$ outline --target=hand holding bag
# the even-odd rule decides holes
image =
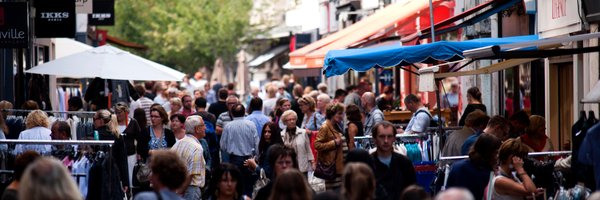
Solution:
[[[323,162],[319,161],[317,163],[316,168],[314,171],[314,176],[321,179],[328,180],[335,180],[337,174],[336,171],[336,164],[338,153],[337,147],[336,150],[335,148],[336,154],[333,161],[330,165],[324,164]]]

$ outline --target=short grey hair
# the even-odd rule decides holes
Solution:
[[[291,110],[289,110],[285,111],[281,116],[281,119],[279,120],[285,120],[283,121],[287,120],[288,117],[293,116],[297,118],[297,113],[295,111]]]
[[[192,116],[187,117],[185,123],[185,127],[186,133],[194,133],[196,127],[200,125],[204,124],[202,117],[196,115],[192,115]]]
[[[365,101],[367,102],[364,102],[371,106],[375,106],[376,104],[376,99],[374,93],[370,92],[365,92],[362,96]]]
[[[331,97],[329,95],[325,94],[319,94],[317,97],[317,101],[320,100],[326,102],[324,103],[329,103],[331,101]]]
[[[438,194],[435,198],[435,200],[474,200],[474,197],[469,190],[462,188],[451,188],[449,189],[444,191]]]

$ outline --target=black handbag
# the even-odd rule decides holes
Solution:
[[[151,171],[148,165],[139,160],[140,161],[137,161],[134,167],[133,173],[135,177],[134,178],[135,181],[133,181],[139,183],[135,185],[142,186],[149,184],[149,176]]]
[[[335,157],[333,161],[330,165],[324,164],[323,162],[319,161],[317,163],[316,168],[314,172],[314,176],[326,180],[333,180],[337,177],[336,164],[338,154],[338,150],[336,149],[335,148],[336,153]]]

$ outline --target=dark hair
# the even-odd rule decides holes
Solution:
[[[83,102],[81,98],[82,97],[76,96],[72,96],[74,97],[70,97],[68,101],[68,105],[71,107],[73,107],[77,109],[78,110],[82,108],[83,108]]]
[[[146,89],[144,88],[145,87],[139,84],[137,84],[136,86],[135,84],[135,88],[134,86],[136,92],[141,96],[144,96],[146,93]]]
[[[358,106],[354,104],[349,104],[351,105],[346,106],[346,116],[348,120],[348,121],[353,122],[361,122],[361,115],[360,110]]]
[[[145,89],[148,90],[152,90],[154,88],[155,82],[153,81],[147,81],[149,82],[144,82],[143,84]]]
[[[231,83],[228,83],[226,86],[228,90],[234,90],[235,88],[235,84]]]
[[[185,98],[190,98],[190,100],[194,99],[189,95],[187,94],[183,96],[182,95],[181,101],[182,99],[182,104]]]
[[[228,90],[225,88],[220,88],[218,91],[218,98],[221,100],[225,100],[228,96]]]
[[[331,119],[339,112],[344,112],[345,109],[343,104],[339,103],[334,103],[336,104],[331,104],[327,106],[326,111],[326,119],[332,120]]]
[[[165,125],[169,123],[169,117],[168,115],[162,106],[161,107],[157,107],[151,108],[150,113],[150,114],[155,111],[158,112],[162,120],[163,125]]]
[[[481,101],[481,95],[482,95],[480,91],[477,87],[472,87],[467,90],[467,94],[471,96],[473,98],[479,101]]]
[[[349,85],[345,88],[347,92],[349,92],[357,88],[357,86],[355,85]]]
[[[282,157],[289,156],[290,156],[293,163],[293,168],[298,169],[299,167],[297,159],[297,155],[294,149],[283,145],[284,144],[275,144],[270,147],[268,151],[269,165],[273,170],[277,160],[278,159]]]
[[[203,97],[200,97],[194,100],[196,101],[194,103],[196,107],[201,108],[206,108],[207,104],[207,100]]]
[[[259,154],[265,154],[270,146],[276,144],[283,144],[283,142],[278,124],[270,121],[263,125],[263,127],[261,131],[261,136],[259,142]],[[269,127],[271,131],[271,138],[269,143],[265,140],[264,135],[265,135],[265,131],[267,127]],[[263,156],[267,156],[265,155],[261,155],[261,157]]]
[[[58,127],[58,131],[64,133],[66,133],[66,136],[69,138],[71,138],[71,130],[70,126],[67,122],[63,121],[57,121],[51,126],[57,125]]]
[[[372,168],[373,168],[373,166],[371,156],[366,150],[362,149],[353,149],[355,150],[348,151],[348,152],[345,158],[344,164],[350,163],[353,162],[358,162],[363,163],[367,165]]]
[[[378,136],[379,132],[379,127],[388,128],[388,127],[392,127],[394,137],[395,136],[397,135],[397,131],[395,127],[391,122],[387,121],[382,121],[378,123],[372,128],[372,137],[375,138]]]
[[[281,98],[277,100],[274,110],[274,114],[275,116],[280,117],[283,113],[284,111],[281,110],[282,106],[287,102],[288,102],[292,103],[288,100],[290,99],[285,98]]]
[[[174,152],[174,151],[164,150],[153,151],[150,161],[150,166],[153,176],[157,176],[161,184],[165,185],[168,189],[174,190],[180,187],[185,181],[188,175],[187,166],[177,153]]]
[[[261,111],[263,106],[263,102],[261,98],[257,97],[255,97],[251,99],[249,106],[249,112],[256,111]]]
[[[14,177],[16,180],[20,180],[22,178],[23,174],[27,167],[28,166],[33,163],[36,159],[41,157],[41,156],[38,152],[34,151],[26,151],[16,157],[14,165]]]
[[[242,174],[236,166],[229,163],[222,163],[212,172],[212,177],[210,180],[210,184],[207,193],[208,196],[216,197],[219,190],[220,183],[225,175],[228,174],[232,177],[231,178],[237,182],[235,187],[237,196],[233,199],[242,199],[243,191],[243,180]],[[217,198],[212,198],[215,199]]]
[[[146,113],[144,109],[142,108],[138,108],[134,110],[133,118],[136,120],[139,126],[142,130],[142,131],[146,129],[148,125],[148,123]]]
[[[402,191],[400,198],[400,200],[424,200],[431,199],[430,195],[424,190],[421,186],[413,184],[405,188],[404,191]]]
[[[177,120],[184,124],[186,119],[186,118],[187,117],[182,114],[174,114],[170,116],[169,119],[169,120],[173,121],[172,120],[176,118],[179,119]]]
[[[507,161],[507,159],[511,156],[516,156],[525,159],[527,158],[529,150],[525,144],[523,144],[520,140],[513,138],[511,138],[505,141],[504,141],[500,147],[498,155],[498,158],[501,163]]]
[[[421,102],[421,99],[416,96],[417,95],[411,94],[409,94],[404,98],[404,102],[407,103],[416,103]]]
[[[510,122],[503,117],[498,115],[491,117],[487,124],[487,127],[497,127],[495,126],[504,127],[508,127]]]
[[[488,116],[482,111],[478,109],[476,109],[476,110],[470,113],[466,116],[465,125],[465,126],[474,127],[485,127],[490,119],[490,117]]]
[[[312,190],[309,185],[305,177],[301,172],[296,169],[287,170],[281,174],[275,179],[272,187],[272,191],[268,199],[275,199],[298,200],[304,200],[312,198]]]
[[[471,148],[468,154],[470,159],[474,164],[478,166],[482,166],[486,169],[491,170],[494,168],[496,160],[494,154],[500,147],[502,143],[500,139],[492,134],[485,133],[480,135]]]
[[[231,111],[231,115],[234,117],[244,117],[245,113],[245,109],[243,105],[239,103],[237,103],[232,107]]]
[[[510,116],[509,120],[513,121],[517,121],[521,123],[522,124],[529,126],[530,125],[530,121],[529,116],[525,111],[521,110],[520,110],[516,112],[511,116]]]
[[[39,106],[37,102],[32,100],[30,100],[26,101],[26,102],[22,104],[22,109],[29,110],[35,110],[39,109]]]
[[[347,92],[345,90],[341,89],[337,89],[334,94],[334,98],[337,98],[341,96],[346,96],[347,94]]]

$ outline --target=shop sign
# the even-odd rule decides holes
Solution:
[[[76,8],[76,13],[84,13],[88,14],[93,12],[93,1],[91,0],[75,0]]]
[[[89,14],[88,17],[88,24],[91,25],[114,25],[115,21],[115,16],[114,7],[115,1],[113,0],[94,0],[93,3],[93,13]]]
[[[541,1],[537,1],[537,8],[539,20],[539,33],[542,38],[546,38],[569,34],[575,32],[583,30],[582,22],[579,13],[580,13],[578,0],[545,0]]]
[[[75,3],[73,0],[54,0],[50,1],[46,0],[37,0],[34,2],[35,12],[35,35],[39,38],[53,38],[66,37],[73,38],[75,35],[76,22]]]
[[[385,70],[382,70],[379,76],[380,81],[383,85],[387,86],[391,86],[393,83],[394,78],[393,77],[393,71],[388,69],[383,69]]]
[[[29,43],[28,14],[28,6],[26,2],[0,2],[0,48],[27,48]]]

